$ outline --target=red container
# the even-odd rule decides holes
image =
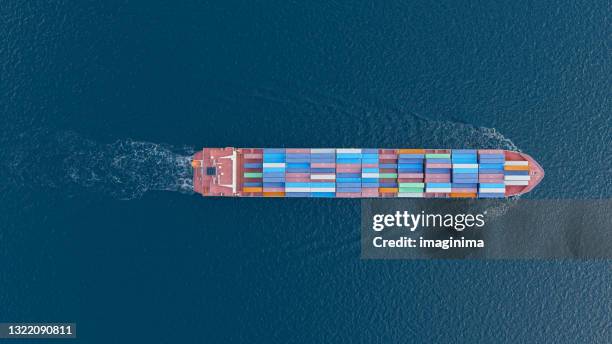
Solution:
[[[424,176],[424,174],[422,173],[399,173],[398,177],[401,178],[418,178],[422,179]]]

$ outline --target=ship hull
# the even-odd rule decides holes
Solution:
[[[194,190],[204,196],[237,197],[301,197],[358,198],[502,198],[520,195],[532,190],[544,177],[544,170],[533,158],[524,153],[505,150],[433,149],[364,149],[346,148],[338,149],[322,148],[318,149],[302,148],[227,148],[205,148],[195,154],[192,159]]]

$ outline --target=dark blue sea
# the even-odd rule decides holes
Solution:
[[[271,2],[145,1],[51,2],[7,0],[0,4],[0,322],[76,322],[81,343],[589,343],[612,343],[612,266],[608,260],[360,260],[360,200],[328,199],[206,199],[190,191],[189,155],[204,146],[267,147],[431,147],[518,149],[533,156],[546,170],[545,180],[524,199],[603,200],[612,196],[611,3],[607,1],[485,1]]]

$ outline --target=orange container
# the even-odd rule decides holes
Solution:
[[[262,192],[263,187],[244,187],[242,191],[245,192],[253,193]]]
[[[477,194],[475,193],[450,193],[450,197],[453,198],[476,198],[477,196]]]
[[[425,152],[425,150],[423,149],[399,149],[399,154],[424,154]]]
[[[396,193],[398,192],[398,188],[379,188],[379,192],[384,193]]]
[[[285,192],[263,192],[263,196],[266,197],[283,197],[285,196]]]
[[[504,166],[504,170],[519,171],[527,171],[529,170],[529,166],[520,166],[506,165],[508,166]]]

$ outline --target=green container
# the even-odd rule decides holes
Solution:
[[[451,154],[447,154],[446,153],[442,154],[426,154],[426,158],[445,158],[449,159],[451,158]]]
[[[399,187],[401,188],[405,187],[414,188],[424,188],[426,184],[422,183],[410,182],[412,183],[399,183]]]
[[[400,187],[399,189],[399,193],[420,193],[424,192],[423,188],[415,188],[409,187],[411,188]]]
[[[244,175],[245,178],[261,178],[263,177],[263,173],[259,172],[245,172]]]
[[[379,178],[397,178],[397,173],[380,173],[379,176]]]

